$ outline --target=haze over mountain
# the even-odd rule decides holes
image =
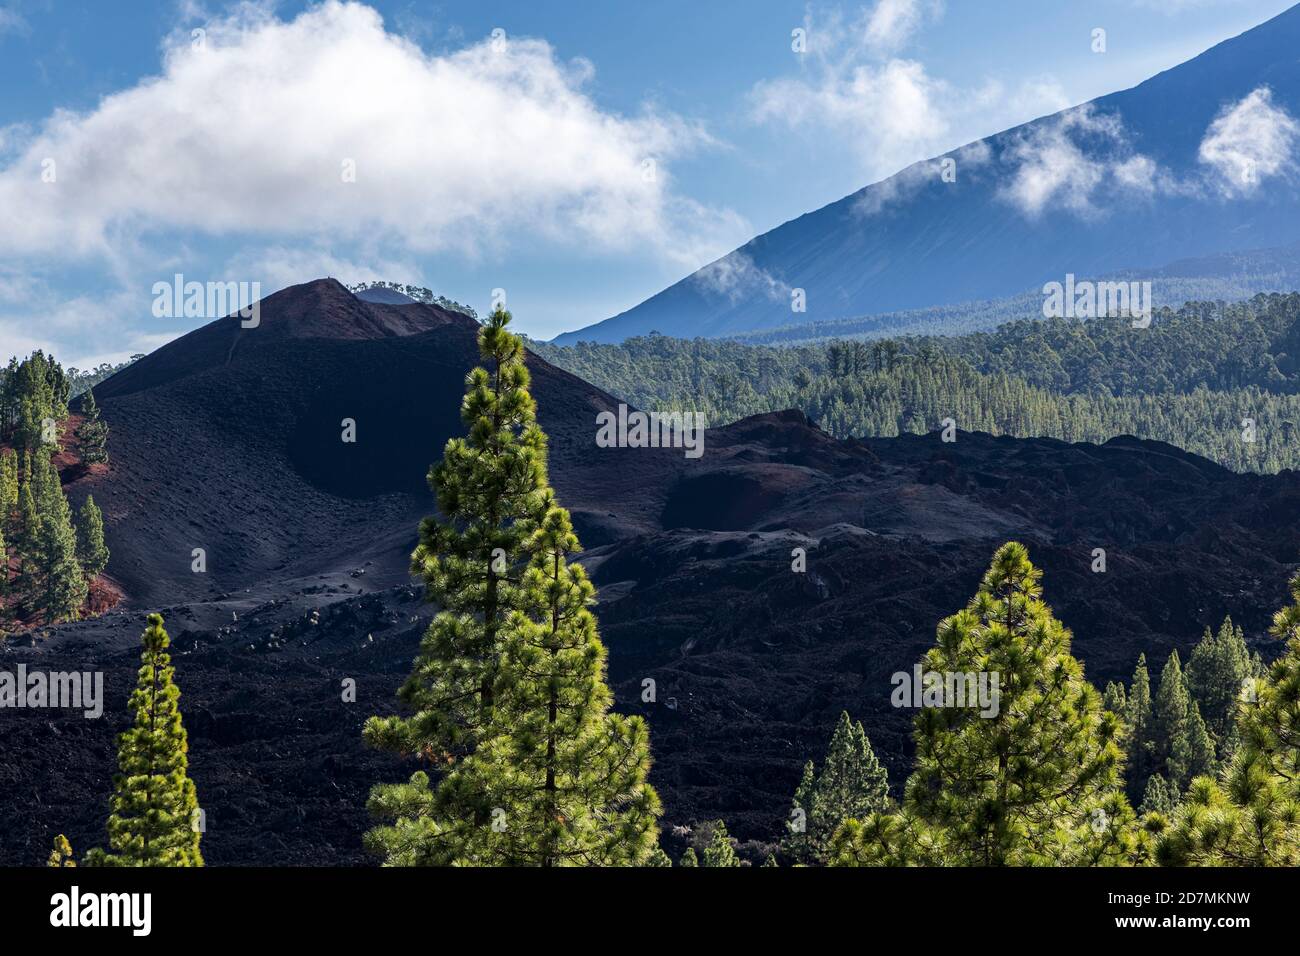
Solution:
[[[891,177],[770,231],[622,314],[554,339],[558,345],[582,341],[615,342],[652,331],[679,336],[716,336],[1015,295],[1070,274],[1096,277],[1125,270],[1156,270],[1176,261],[1286,246],[1300,239],[1300,198],[1293,160],[1300,131],[1300,6],[1128,90],[1118,92],[967,145],[943,157],[915,164]],[[807,311],[792,311],[792,297],[802,289]]]

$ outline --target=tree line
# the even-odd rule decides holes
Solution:
[[[110,554],[105,544],[102,512],[89,494],[75,517],[63,489],[55,458],[63,452],[73,382],[56,361],[38,351],[24,360],[13,359],[0,382],[0,511],[0,624],[39,621],[49,623],[81,617],[90,592],[90,583],[106,569]],[[92,391],[87,390],[82,399],[81,419],[72,441],[82,465],[89,467],[108,462],[108,428],[101,417]]]
[[[785,348],[747,345],[727,340],[683,340],[654,335],[630,339],[619,345],[584,343],[567,347],[531,344],[542,357],[647,410],[701,411],[712,426],[755,414],[796,407],[834,437],[884,437],[931,432],[950,418],[959,429],[1022,437],[1044,437],[1099,443],[1123,434],[1168,442],[1238,471],[1273,473],[1300,464],[1300,294],[1273,294],[1238,303],[1190,303],[1178,311],[1160,310],[1148,329],[1134,329],[1129,320],[1028,320],[965,336],[841,341]]]

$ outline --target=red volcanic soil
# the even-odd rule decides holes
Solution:
[[[51,457],[74,515],[74,521],[86,495],[85,486],[78,487],[78,483],[84,479],[101,479],[109,473],[109,467],[105,464],[87,465],[82,461],[78,452],[75,434],[84,419],[79,413],[72,412],[64,424],[59,439],[59,448]],[[121,589],[105,575],[90,581],[88,599],[81,612],[83,618],[101,614],[120,603],[123,596]],[[12,616],[10,627],[17,630],[41,626],[44,622],[41,616],[24,612],[21,608],[10,606],[7,612]],[[17,575],[20,562],[16,555],[10,554],[8,565],[11,579]],[[12,453],[12,447],[7,443],[0,443],[0,448]]]
[[[761,861],[761,842],[777,840],[804,760],[821,756],[840,710],[862,719],[897,788],[909,767],[911,712],[890,707],[891,674],[909,669],[933,640],[936,623],[969,600],[997,544],[1017,537],[1045,572],[1045,592],[1095,683],[1130,675],[1139,651],[1158,669],[1171,649],[1185,650],[1229,612],[1266,656],[1274,651],[1265,631],[1300,552],[1300,476],[1240,476],[1164,444],[1119,438],[1101,446],[961,433],[953,444],[933,436],[837,442],[795,411],[761,416],[708,432],[702,459],[686,459],[681,450],[596,448],[595,413],[616,407],[616,398],[530,355],[540,419],[551,439],[551,476],[588,549],[584,560],[599,590],[598,612],[619,709],[648,717],[665,828],[722,817]],[[476,360],[473,320],[427,306],[363,304],[330,279],[285,290],[264,301],[259,330],[224,319],[169,345],[95,389],[112,433],[110,471],[76,481],[104,507],[122,605],[99,620],[52,628],[0,646],[1,666],[103,670],[107,703],[102,721],[63,711],[1,711],[0,863],[41,863],[56,832],[67,832],[78,851],[102,841],[117,731],[124,727],[145,611],[167,615],[190,742],[190,768],[209,819],[203,852],[211,864],[362,864],[368,787],[408,776],[414,766],[362,748],[359,728],[370,713],[390,713],[431,611],[404,574],[418,519],[434,506],[423,477],[448,436],[458,433],[463,376]],[[358,443],[340,442],[342,418],[356,419]],[[357,681],[358,702],[341,703],[342,679]],[[1107,573],[1090,572],[1096,547],[1108,552]],[[191,552],[206,549],[207,573],[193,573]],[[656,681],[657,703],[641,702],[644,679]],[[807,571],[791,570],[793,549],[806,550]]]

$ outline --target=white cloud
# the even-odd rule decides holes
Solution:
[[[790,287],[759,267],[748,254],[742,251],[736,251],[707,265],[692,276],[692,281],[712,295],[725,297],[733,303],[745,297],[760,296],[775,300],[787,299],[790,293]]]
[[[149,351],[184,333],[184,329],[152,329],[148,331],[126,327],[123,317],[147,315],[148,302],[130,291],[121,290],[103,295],[79,295],[70,298],[48,283],[30,277],[14,278],[0,274],[0,362],[12,355],[25,355],[38,348],[54,354],[66,365],[85,369],[104,361],[118,362],[136,353]]]
[[[1154,192],[1158,187],[1160,171],[1158,164],[1145,155],[1136,155],[1112,165],[1112,172],[1116,180],[1121,186],[1144,193]]]
[[[760,82],[751,91],[752,111],[755,121],[780,125],[803,133],[822,132],[845,144],[858,160],[868,181],[878,180],[910,164],[1019,121],[1068,106],[1060,86],[1050,79],[1032,78],[1010,92],[993,79],[962,89],[936,76],[918,59],[895,55],[927,20],[941,11],[939,4],[910,0],[879,0],[851,23],[837,10],[804,19],[808,39],[799,74]]]
[[[786,78],[762,83],[756,89],[755,117],[761,122],[777,121],[795,129],[821,125],[838,131],[847,138],[871,177],[885,175],[942,141],[949,134],[949,118],[936,102],[942,98],[943,85],[929,76],[921,62],[896,59],[883,64],[862,64],[825,74],[818,79]]]
[[[1103,207],[1096,194],[1103,183],[1127,191],[1149,196],[1159,190],[1177,188],[1154,160],[1131,149],[1123,122],[1118,115],[1098,113],[1092,106],[1086,104],[1039,123],[1018,135],[1004,150],[1000,161],[1013,167],[998,196],[1016,206],[1023,214],[1034,219],[1048,209],[1061,209],[1086,218],[1102,213]]]
[[[7,131],[8,162],[0,171],[0,253],[30,257],[109,258],[125,243],[155,241],[164,233],[253,236],[269,242],[323,234],[343,240],[391,241],[416,252],[497,250],[513,241],[541,241],[606,250],[649,250],[676,262],[686,247],[734,245],[739,218],[677,196],[665,162],[712,142],[698,125],[650,109],[634,117],[602,111],[584,90],[592,69],[586,62],[560,62],[545,41],[524,38],[490,39],[443,56],[427,56],[414,44],[385,30],[378,12],[359,4],[329,0],[284,23],[258,5],[242,5],[228,18],[207,24],[204,48],[194,50],[188,30],[167,41],[162,75],[106,98],[90,113],[57,112],[32,132]],[[42,161],[55,160],[56,182],[41,182]],[[355,162],[355,182],[343,182],[344,162]]]
[[[1269,87],[1261,86],[1233,105],[1224,109],[1209,126],[1199,148],[1199,160],[1217,174],[1217,186],[1226,196],[1253,194],[1264,179],[1290,172],[1293,148],[1300,131],[1300,124],[1283,108],[1274,104]]]
[[[879,49],[890,50],[900,47],[919,29],[926,18],[939,16],[942,12],[942,4],[937,0],[877,0],[875,6],[867,12],[863,30],[866,42]]]
[[[870,217],[895,204],[908,201],[927,185],[944,182],[945,166],[950,163],[953,180],[979,176],[992,157],[992,151],[987,142],[980,139],[942,157],[915,163],[896,174],[862,191],[853,206],[855,213],[865,217]]]
[[[253,277],[262,284],[262,293],[266,295],[285,287],[303,282],[305,278],[333,277],[345,284],[383,280],[425,284],[430,282],[419,265],[404,256],[389,257],[376,253],[364,258],[338,255],[327,247],[318,245],[294,246],[274,244],[250,246],[242,249],[228,260],[221,271],[222,276],[237,278],[242,276]]]

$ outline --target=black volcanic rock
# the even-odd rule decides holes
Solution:
[[[594,414],[618,400],[530,356],[541,420],[551,437],[553,483],[579,522],[619,709],[648,717],[655,762],[652,777],[666,804],[664,827],[722,817],[740,839],[777,839],[804,760],[821,756],[840,710],[862,719],[897,788],[909,769],[911,712],[890,707],[891,674],[908,670],[933,641],[936,623],[968,601],[998,544],[1019,538],[1045,573],[1045,593],[1095,683],[1129,676],[1141,651],[1155,668],[1230,613],[1265,655],[1275,652],[1265,630],[1300,554],[1300,475],[1240,476],[1168,445],[1122,437],[1100,446],[967,433],[837,442],[795,411],[763,415],[707,432],[703,458],[687,460],[681,449],[597,449]],[[199,799],[210,815],[203,853],[211,864],[361,864],[369,785],[406,777],[414,766],[362,748],[359,729],[369,714],[391,712],[430,613],[403,573],[418,519],[434,505],[420,481],[448,435],[457,433],[462,378],[476,357],[472,321],[417,305],[397,318],[356,303],[335,283],[309,283],[265,303],[264,326],[294,331],[213,349],[211,325],[96,389],[112,428],[110,473],[74,483],[74,499],[90,488],[105,507],[114,576],[126,587],[127,605],[104,619],[46,629],[34,644],[0,643],[0,666],[103,670],[107,700],[101,721],[64,711],[1,711],[0,864],[41,863],[56,832],[67,832],[78,851],[101,842],[118,732],[124,727],[145,611],[162,609],[169,620]],[[339,420],[351,411],[358,424],[358,445],[339,443]],[[190,572],[190,549],[208,547],[208,575]],[[368,337],[338,327],[366,309]],[[1090,571],[1095,548],[1107,551],[1106,573]],[[357,703],[341,701],[342,680],[356,681]],[[655,703],[642,702],[645,679],[655,680]],[[802,548],[808,570],[792,571],[793,552]],[[311,336],[313,307],[330,313]]]
[[[388,306],[361,302],[334,280],[321,280],[281,291],[263,301],[259,327],[243,330],[236,315],[214,322],[166,346],[98,386],[95,393],[112,432],[110,472],[70,488],[74,499],[92,491],[105,513],[113,573],[134,607],[199,598],[260,583],[344,570],[372,560],[371,582],[402,582],[418,519],[433,507],[424,477],[449,436],[464,431],[459,415],[465,374],[478,360],[474,319],[427,305]],[[578,526],[583,527],[578,463],[594,448],[595,414],[617,404],[608,394],[530,355],[541,420],[551,439],[551,456],[561,494],[574,503]],[[610,493],[633,506],[618,508],[622,526],[647,521],[657,506],[619,493],[633,478],[614,469],[602,477],[593,500]],[[191,572],[193,549],[206,550],[207,574]],[[356,421],[356,443],[342,442],[343,419]],[[599,499],[601,518],[612,509]]]

